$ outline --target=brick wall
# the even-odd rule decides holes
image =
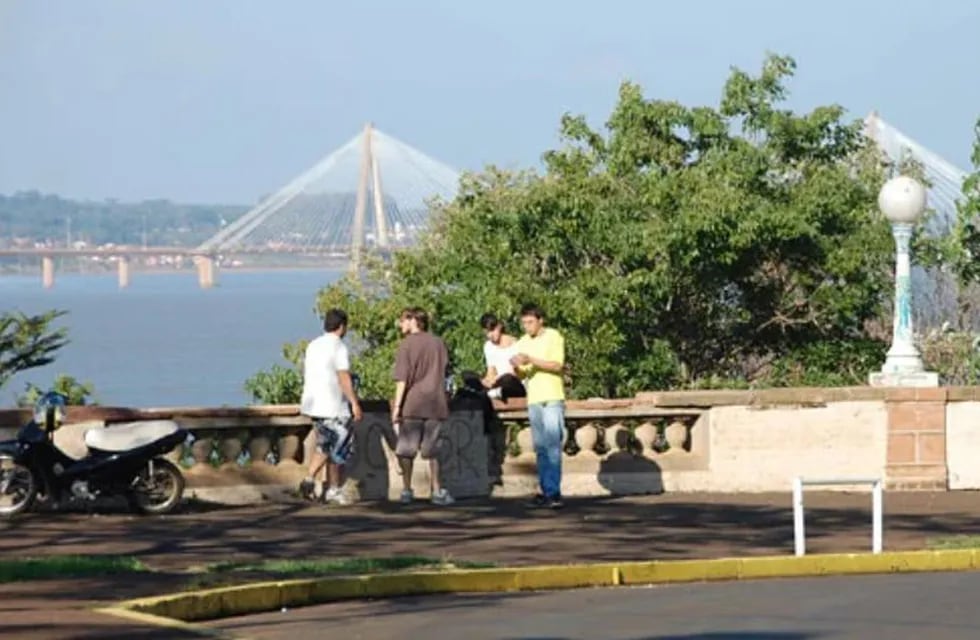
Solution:
[[[923,388],[919,389],[891,389],[886,392],[885,399],[888,419],[887,454],[886,474],[888,487],[894,489],[919,489],[942,490],[947,488],[948,474],[946,447],[946,406],[948,398],[947,388]]]

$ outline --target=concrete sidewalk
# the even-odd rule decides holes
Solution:
[[[564,511],[533,511],[517,500],[467,500],[445,509],[420,502],[407,507],[391,503],[363,504],[348,508],[325,507],[301,502],[232,508],[191,504],[180,514],[155,519],[122,513],[41,513],[0,524],[0,558],[69,553],[135,555],[158,574],[92,580],[46,581],[0,585],[0,636],[34,638],[181,637],[177,630],[156,630],[85,611],[91,605],[177,589],[189,582],[184,571],[216,562],[320,557],[418,555],[451,560],[485,561],[509,565],[793,554],[792,504],[788,494],[698,494],[570,499]],[[885,550],[923,549],[936,537],[980,532],[980,497],[972,493],[885,493]],[[870,550],[870,494],[806,493],[808,553]]]

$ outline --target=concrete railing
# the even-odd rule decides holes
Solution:
[[[642,393],[631,399],[568,402],[563,462],[563,492],[567,495],[654,493],[662,491],[790,491],[793,476],[884,477],[887,489],[980,488],[980,472],[973,471],[980,448],[980,388],[886,389],[852,388]],[[189,408],[135,409],[81,406],[70,410],[69,421],[57,434],[59,445],[77,457],[85,453],[81,440],[84,430],[135,420],[172,418],[193,434],[194,442],[170,455],[184,466],[191,493],[229,502],[275,499],[294,489],[303,474],[312,445],[309,423],[294,406],[253,406],[240,408]],[[535,456],[523,404],[496,404],[496,419],[484,425],[482,405],[473,399],[456,399],[440,446],[444,484],[458,496],[525,495],[536,490]],[[386,401],[364,402],[365,418],[355,433],[355,454],[348,466],[351,488],[365,500],[397,496],[401,486],[393,451],[395,438]],[[10,437],[28,415],[26,411],[0,411],[0,437]],[[427,485],[427,465],[416,464],[416,487]]]

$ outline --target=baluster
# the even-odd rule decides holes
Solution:
[[[304,428],[289,427],[281,430],[277,445],[279,456],[279,464],[299,464],[302,447],[302,440],[308,429]]]
[[[195,464],[208,464],[210,463],[215,440],[212,431],[202,430],[194,433],[196,439],[191,446],[191,454],[194,460]]]
[[[218,446],[218,450],[221,457],[221,463],[224,465],[233,465],[237,466],[239,459],[244,448],[244,442],[248,436],[248,430],[229,430],[222,433]]]
[[[689,431],[688,426],[681,418],[676,418],[664,429],[664,435],[669,447],[668,451],[675,453],[689,452],[690,448],[689,439]]]
[[[631,437],[628,429],[622,424],[617,422],[610,425],[605,429],[605,438],[610,452],[618,452],[629,451]]]
[[[594,425],[597,431],[597,437],[596,442],[593,448],[594,452],[599,456],[603,456],[609,453],[612,449],[610,443],[607,439],[606,429],[606,425],[601,422],[595,422]]]
[[[589,422],[576,429],[574,435],[577,445],[581,451],[581,455],[596,456],[596,446],[599,440],[599,431],[594,423]]]
[[[642,455],[651,455],[656,453],[654,446],[658,436],[658,431],[657,426],[649,422],[645,422],[637,427],[634,432],[634,436],[639,444],[640,451]]]
[[[251,432],[247,447],[249,454],[251,464],[268,464],[268,456],[272,449],[272,442],[271,431],[262,429],[264,430],[256,430]]]

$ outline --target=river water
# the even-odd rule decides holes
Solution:
[[[280,352],[283,343],[316,336],[321,330],[313,307],[318,290],[341,276],[338,272],[309,270],[282,270],[257,272],[220,272],[218,286],[210,290],[198,289],[195,272],[155,273],[134,272],[130,288],[119,290],[115,274],[95,275],[58,274],[54,288],[43,290],[39,276],[0,276],[0,311],[20,310],[32,314],[55,308],[69,311],[59,322],[68,329],[71,342],[60,351],[54,364],[21,373],[0,390],[0,407],[12,405],[28,381],[46,388],[60,372],[94,384],[97,401],[105,405],[143,407],[243,405],[251,401],[242,384],[250,375],[275,363],[285,364]]]

